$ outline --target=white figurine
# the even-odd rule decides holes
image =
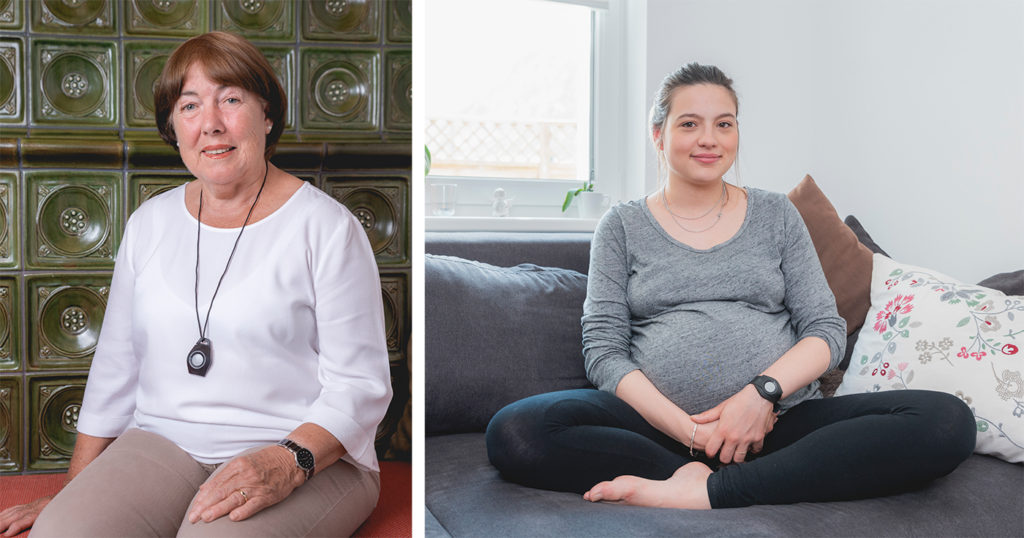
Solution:
[[[494,192],[492,206],[492,217],[509,217],[511,209],[511,199],[506,199],[506,194],[503,188],[497,188]]]

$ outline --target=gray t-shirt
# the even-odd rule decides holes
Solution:
[[[674,239],[659,225],[643,199],[615,205],[602,219],[593,238],[587,294],[582,321],[585,362],[588,377],[599,389],[614,392],[622,376],[639,368],[664,395],[689,414],[702,412],[731,397],[804,337],[816,336],[828,343],[831,353],[830,370],[839,364],[845,348],[845,322],[837,313],[834,297],[828,286],[804,222],[793,204],[783,195],[749,187],[746,217],[739,231],[730,240],[706,250],[694,249]],[[779,403],[784,410],[807,399],[822,397],[816,380]]]

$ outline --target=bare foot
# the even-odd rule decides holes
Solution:
[[[584,494],[584,499],[593,502],[612,502],[640,506],[689,509],[711,509],[707,488],[707,478],[713,473],[709,467],[699,462],[691,462],[679,468],[669,479],[662,481],[644,479],[639,477],[627,475],[620,476],[611,481],[600,482]]]

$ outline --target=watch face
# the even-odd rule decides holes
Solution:
[[[309,450],[305,449],[301,449],[296,452],[296,456],[297,462],[300,467],[304,469],[312,469],[314,466],[314,458],[312,454]]]
[[[778,388],[776,384],[775,383],[771,381],[767,381],[764,386],[764,387],[768,392],[772,393],[776,392]]]

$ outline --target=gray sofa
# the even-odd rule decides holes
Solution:
[[[579,320],[585,294],[590,234],[490,233],[427,233],[425,267],[425,536],[747,536],[1024,536],[1024,466],[974,454],[951,474],[922,489],[900,495],[849,502],[766,506],[708,511],[686,511],[588,503],[576,494],[535,490],[504,481],[488,461],[483,434],[490,417],[507,403],[540,392],[590,386],[583,371]],[[985,284],[1024,283],[1024,271]],[[863,244],[879,251],[865,234],[858,234]]]

